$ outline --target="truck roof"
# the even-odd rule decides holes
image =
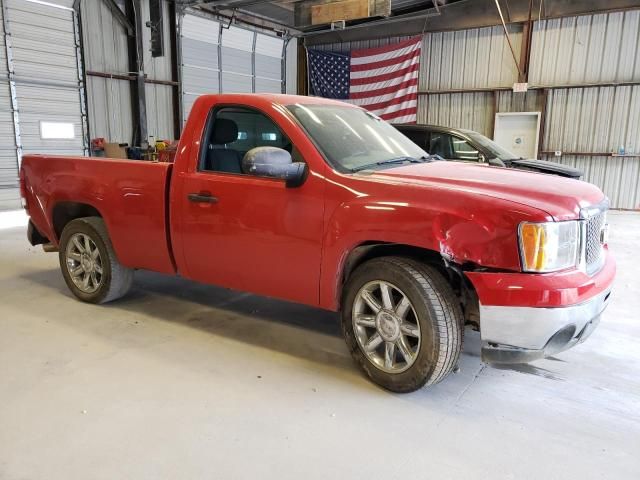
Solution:
[[[357,107],[346,102],[319,97],[282,94],[258,93],[253,94],[249,93],[235,93],[233,94],[219,94],[203,95],[199,98],[205,97],[215,99],[216,103],[252,104],[276,103],[281,105],[304,104],[313,104],[338,105],[356,108]]]

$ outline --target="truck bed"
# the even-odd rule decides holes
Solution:
[[[29,214],[38,231],[49,239],[54,245],[58,244],[60,233],[55,221],[71,208],[94,208],[104,219],[119,261],[127,267],[145,269],[167,273],[175,272],[171,251],[168,229],[168,187],[173,164],[92,157],[82,157],[39,155],[24,155],[22,163],[25,195]]]

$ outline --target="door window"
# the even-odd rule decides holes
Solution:
[[[429,153],[440,156],[446,159],[465,161],[479,161],[479,154],[478,150],[465,140],[460,137],[444,133],[435,132],[431,134]]]
[[[214,110],[209,120],[205,134],[199,170],[243,174],[241,166],[244,155],[253,148],[267,146],[282,148],[292,154],[292,144],[273,121],[261,112],[241,107],[225,107]]]
[[[467,161],[479,161],[479,154],[478,150],[465,140],[459,137],[455,136],[450,136],[451,140],[451,145],[453,154],[452,158],[456,160]]]
[[[438,155],[443,158],[448,159],[452,159],[450,136],[446,134],[435,132],[431,134],[428,151],[432,155]]]

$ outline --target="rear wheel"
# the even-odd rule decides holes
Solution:
[[[104,221],[98,217],[86,217],[71,221],[65,227],[61,236],[59,248],[59,259],[62,273],[66,283],[73,294],[82,301],[93,303],[105,303],[119,298],[127,293],[131,286],[133,278],[133,270],[122,266],[118,261],[110,241]]]
[[[433,384],[443,379],[457,365],[462,345],[463,325],[462,314],[458,300],[449,284],[435,268],[409,258],[397,257],[383,257],[371,260],[358,267],[347,282],[343,299],[342,322],[343,333],[354,359],[374,382],[392,391],[401,393],[414,391],[427,384]]]

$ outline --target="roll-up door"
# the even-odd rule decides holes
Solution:
[[[56,0],[45,2],[26,0],[2,0],[4,18],[5,40],[9,39],[4,49],[10,59],[5,62],[15,94],[11,102],[2,104],[17,106],[16,118],[19,135],[13,135],[12,144],[18,153],[15,165],[16,176],[20,159],[20,150],[23,154],[44,153],[70,155],[82,155],[88,153],[88,145],[83,83],[82,78],[77,18],[72,8],[73,0]]]
[[[182,100],[183,120],[186,119],[196,97],[206,93],[218,93],[220,77],[219,62],[219,45],[220,27],[218,22],[194,15],[186,14],[180,19],[181,69]]]
[[[0,37],[0,155],[0,210],[19,208],[18,167],[18,157],[14,125],[13,104],[9,80],[7,56],[7,51],[4,32]],[[0,18],[4,24],[4,8],[0,8]]]
[[[183,122],[185,121],[196,97],[208,93],[281,93],[285,91],[284,68],[285,57],[284,40],[279,37],[256,31],[252,28],[220,22],[209,15],[188,10],[180,19],[180,42]]]
[[[222,93],[249,93],[253,92],[253,74],[252,59],[255,35],[254,32],[236,27],[231,26],[227,29],[223,29],[221,38],[222,40],[221,57],[222,61]]]
[[[283,53],[284,41],[279,38],[257,33],[255,53],[255,87],[254,91],[257,93],[281,93],[284,91],[283,86],[283,71],[284,51]]]

